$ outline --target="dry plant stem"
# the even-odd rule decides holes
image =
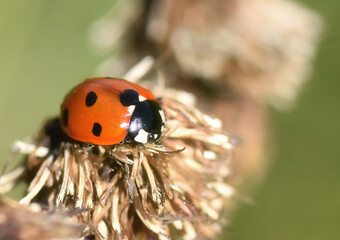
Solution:
[[[220,229],[219,217],[225,201],[233,195],[233,188],[227,184],[229,170],[230,158],[233,147],[227,135],[221,133],[220,122],[205,115],[193,107],[189,107],[177,101],[169,99],[160,99],[161,104],[167,119],[167,126],[159,145],[148,144],[144,146],[135,146],[127,144],[120,144],[113,146],[105,146],[89,145],[70,141],[66,139],[61,140],[55,149],[51,149],[53,139],[45,133],[45,125],[38,133],[33,142],[34,147],[28,152],[26,165],[28,177],[32,178],[27,194],[20,202],[25,205],[34,202],[47,203],[49,208],[55,210],[68,211],[74,209],[81,209],[81,214],[75,218],[80,222],[89,226],[84,234],[88,235],[93,234],[99,239],[212,239]],[[37,154],[37,149],[49,149],[44,156]]]

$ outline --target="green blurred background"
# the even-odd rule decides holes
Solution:
[[[304,0],[305,5],[320,12],[325,21],[325,33],[315,64],[314,74],[301,95],[294,109],[287,113],[271,112],[273,134],[275,138],[275,154],[269,171],[264,181],[253,196],[254,205],[244,204],[236,214],[225,236],[231,240],[288,240],[302,239],[315,240],[340,240],[340,151],[339,140],[340,126],[339,95],[340,57],[340,1],[330,0]],[[44,119],[57,113],[64,94],[73,86],[86,77],[95,76],[95,69],[103,59],[92,53],[88,40],[89,28],[92,23],[106,12],[112,4],[112,0],[89,1],[79,0],[60,0],[56,1],[42,0],[0,0],[0,129],[1,133],[0,144],[0,159],[4,160],[8,156],[11,143],[30,135],[37,129]]]

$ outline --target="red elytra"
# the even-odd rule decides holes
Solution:
[[[61,115],[60,119],[62,129],[69,137],[78,141],[94,144],[103,145],[111,145],[119,143],[125,140],[130,126],[131,117],[137,107],[143,103],[150,102],[154,105],[157,101],[153,94],[146,89],[138,85],[122,79],[108,78],[101,77],[99,78],[87,79],[71,90],[65,97],[61,107]],[[135,138],[135,141],[145,143],[146,138],[150,139],[151,133],[155,136],[155,141],[159,138],[158,133],[162,132],[164,128],[163,118],[163,111],[160,108],[153,111],[160,115],[152,118],[153,129],[156,121],[163,121],[157,125],[157,131],[145,130],[139,132],[141,129],[133,136],[140,136]],[[122,102],[122,94],[125,93],[124,101],[129,101],[138,94],[138,104],[128,106]],[[149,135],[144,137],[142,133],[146,133]],[[146,116],[148,122],[151,116]]]

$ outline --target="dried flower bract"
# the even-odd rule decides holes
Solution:
[[[98,239],[207,239],[213,237],[220,229],[219,217],[226,199],[233,195],[233,188],[226,183],[229,172],[229,161],[233,147],[228,137],[221,132],[219,120],[206,116],[196,109],[175,100],[162,98],[160,102],[166,114],[166,129],[158,146],[149,144],[137,146],[126,144],[107,146],[91,145],[73,141],[65,136],[60,129],[58,118],[49,120],[38,133],[31,144],[21,142],[17,144],[19,151],[27,153],[26,170],[25,179],[30,183],[27,194],[19,203],[26,205],[34,202],[47,205],[51,210],[71,211],[79,209],[82,213],[73,218],[82,223],[88,224],[84,236],[94,236]]]
[[[44,240],[52,240],[60,239],[77,240],[86,226],[73,221],[64,214],[60,214],[56,213],[52,214],[42,213],[39,205],[33,204],[28,207],[19,205],[18,203],[3,196],[0,196],[0,240],[23,240],[27,239]]]

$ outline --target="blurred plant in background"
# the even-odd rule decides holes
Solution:
[[[99,54],[111,54],[98,70],[98,75],[110,75],[121,74],[145,55],[153,55],[158,62],[158,67],[165,75],[166,85],[179,89],[184,89],[196,95],[198,105],[207,112],[222,119],[226,130],[241,141],[234,163],[233,171],[238,177],[238,181],[242,182],[248,178],[257,177],[266,165],[266,153],[264,153],[268,129],[267,108],[271,105],[281,110],[289,108],[294,102],[301,88],[308,78],[311,70],[311,63],[314,57],[321,30],[321,19],[317,14],[294,2],[283,0],[254,0],[248,1],[236,0],[214,1],[166,0],[156,1],[149,0],[145,1],[120,1],[102,18],[93,25],[91,37],[94,48]]]

